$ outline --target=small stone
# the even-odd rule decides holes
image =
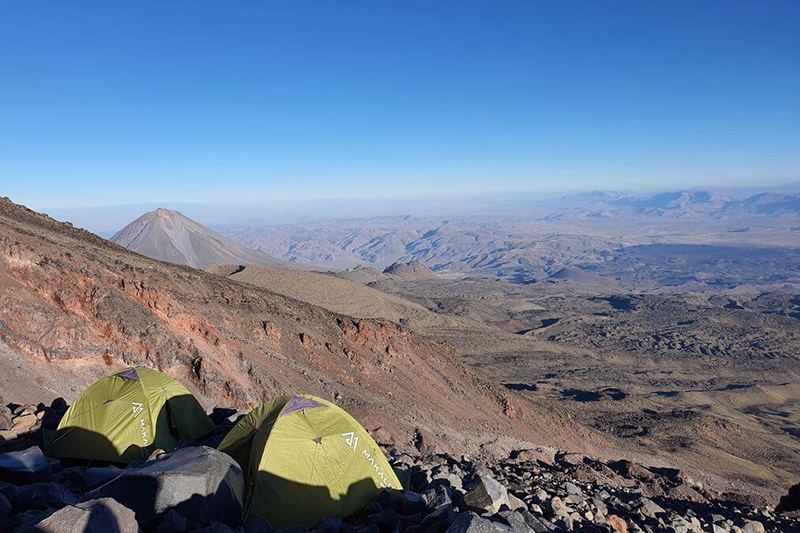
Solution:
[[[651,518],[655,518],[657,514],[664,514],[665,510],[661,507],[651,500],[646,498],[641,498],[639,502],[638,511],[644,516]]]
[[[509,493],[508,496],[509,503],[509,507],[512,511],[517,510],[527,510],[527,506],[525,502],[513,494]]]
[[[561,498],[556,496],[550,499],[549,505],[550,511],[553,516],[560,514],[569,514],[571,510],[562,500]]]
[[[25,405],[21,405],[16,407],[12,412],[15,417],[19,417],[31,415],[35,415],[37,411],[37,406],[30,404]]]
[[[762,523],[757,521],[748,520],[743,524],[742,531],[745,533],[765,533],[765,529]]]
[[[609,513],[607,507],[603,501],[599,498],[594,497],[591,501],[595,508],[597,516],[605,516]]]
[[[159,459],[167,453],[166,451],[160,448],[156,448],[158,449],[153,450],[146,460],[147,462],[154,461]]]
[[[39,420],[35,414],[31,413],[29,414],[25,414],[18,416],[13,419],[13,425],[11,429],[5,432],[3,436],[8,440],[19,437],[19,436],[29,432],[35,427]]]
[[[463,483],[462,479],[458,476],[454,474],[450,473],[439,473],[432,476],[433,481],[439,480],[443,480],[448,482],[451,488],[459,491],[463,490]]]
[[[581,495],[582,497],[583,493],[582,490],[577,486],[571,482],[567,482],[564,486],[565,491],[570,495]]]
[[[628,529],[628,526],[626,521],[620,517],[614,514],[606,516],[606,523],[612,527],[617,533],[627,533]]]

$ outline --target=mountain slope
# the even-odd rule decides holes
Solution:
[[[264,264],[279,267],[298,267],[290,262],[271,257],[261,252],[244,247],[188,218],[177,211],[164,209],[156,209],[141,216],[126,226],[111,238],[112,241],[130,250],[155,259],[202,269],[224,264]]]
[[[468,453],[477,452],[481,443],[529,439],[586,449],[587,436],[566,425],[555,415],[481,377],[457,360],[451,347],[427,340],[386,320],[357,320],[250,285],[199,271],[146,258],[88,233],[0,198],[0,382],[5,400],[23,403],[63,396],[70,402],[93,380],[127,366],[144,365],[176,377],[207,405],[251,406],[282,393],[304,392],[335,399],[373,431],[381,427],[384,438],[399,445],[447,443]]]
[[[447,323],[450,319],[432,312],[417,304],[346,279],[330,274],[273,268],[259,265],[249,265],[232,270],[225,267],[217,267],[207,270],[213,273],[223,275],[237,281],[248,283],[336,312],[359,318],[371,318],[388,320],[398,324],[407,325],[416,331],[424,328]]]

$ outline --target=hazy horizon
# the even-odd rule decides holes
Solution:
[[[545,206],[549,201],[574,194],[594,192],[614,192],[635,196],[643,196],[683,190],[707,190],[739,197],[745,197],[764,192],[791,194],[800,193],[800,181],[792,181],[785,184],[741,187],[700,187],[649,189],[593,189],[552,192],[530,192],[526,191],[502,192],[481,195],[469,194],[399,196],[378,198],[348,198],[261,202],[216,203],[170,201],[67,208],[50,208],[33,205],[27,206],[43,212],[61,221],[67,221],[105,237],[109,237],[146,212],[161,208],[174,209],[203,224],[216,229],[250,226],[263,226],[304,223],[315,221],[384,216],[410,216],[435,219],[454,217],[495,218],[524,216],[528,209],[534,209],[528,214],[536,216],[535,208]]]

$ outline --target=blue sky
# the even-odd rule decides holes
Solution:
[[[37,209],[139,203],[202,202],[251,203],[324,198],[361,198],[468,193],[626,188],[661,189],[701,185],[748,185],[800,179],[800,3],[794,0],[544,1],[184,1],[3,0],[0,4],[0,193]]]

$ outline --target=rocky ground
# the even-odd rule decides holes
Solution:
[[[311,529],[312,533],[433,533],[653,532],[702,532],[721,533],[800,532],[800,484],[776,505],[753,506],[734,494],[717,493],[677,469],[647,467],[628,461],[604,461],[547,447],[535,447],[489,463],[465,456],[399,452],[390,448],[386,451],[394,467],[407,472],[408,491],[383,492],[361,514],[343,519],[328,516]],[[211,415],[218,429],[200,443],[187,443],[172,453],[155,450],[148,459],[122,469],[112,466],[63,463],[42,454],[42,428],[54,428],[67,406],[60,399],[47,406],[16,406],[0,414],[0,424],[11,429],[0,431],[0,531],[27,532],[154,532],[161,533],[208,532],[273,532],[272,526],[257,517],[242,522],[243,475],[236,462],[214,448],[241,415],[241,410],[216,408]],[[290,527],[283,533],[309,533],[305,527]]]

